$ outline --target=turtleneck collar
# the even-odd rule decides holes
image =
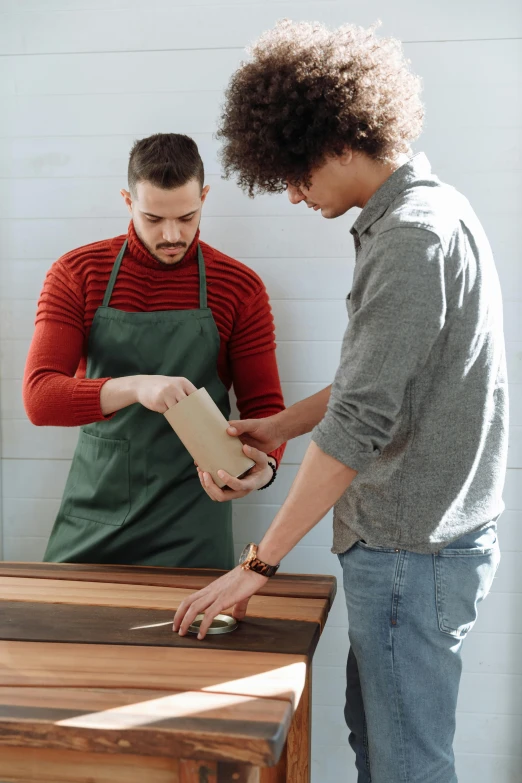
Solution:
[[[197,256],[197,247],[199,240],[200,232],[199,228],[183,259],[180,261],[171,265],[163,264],[155,259],[141,241],[137,234],[132,219],[129,225],[127,237],[128,243],[128,251],[134,260],[140,264],[154,270],[161,270],[167,273],[173,272],[190,267]]]

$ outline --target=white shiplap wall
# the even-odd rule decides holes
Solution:
[[[0,0],[0,125],[0,385],[3,500],[3,546],[5,559],[39,560],[59,502],[76,436],[75,430],[34,428],[25,418],[21,400],[21,380],[38,295],[45,272],[55,258],[75,246],[126,231],[127,217],[117,191],[125,182],[127,152],[133,140],[161,130],[191,133],[200,146],[212,188],[202,225],[205,240],[248,264],[263,277],[270,293],[277,324],[280,369],[287,405],[316,391],[333,379],[345,324],[344,297],[351,283],[353,253],[349,229],[353,215],[332,222],[290,205],[284,197],[263,197],[250,202],[233,184],[221,181],[213,137],[224,85],[243,56],[243,47],[279,18],[318,19],[334,26],[349,21],[367,25],[381,17],[382,33],[401,37],[414,68],[424,78],[427,126],[417,148],[426,150],[436,172],[471,198],[494,246],[505,299],[505,320],[512,402],[509,465],[501,530],[503,559],[494,587],[466,644],[456,745],[460,783],[522,783],[522,265],[520,260],[522,196],[522,8],[516,0],[437,2],[367,0],[364,4],[322,1],[186,0]],[[346,618],[341,589],[316,657],[314,672],[313,783],[355,782],[342,714],[345,656],[347,649]],[[237,503],[235,513],[237,546],[260,537],[286,495],[307,442],[306,436],[289,445],[279,479],[271,490]],[[335,557],[330,554],[331,520],[327,517],[284,562],[287,570],[341,574]]]

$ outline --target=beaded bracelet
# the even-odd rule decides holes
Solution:
[[[277,468],[270,462],[268,462],[268,464],[271,468],[273,472],[273,474],[271,478],[268,483],[258,489],[258,491],[261,491],[268,488],[269,487],[274,483],[277,473]]]

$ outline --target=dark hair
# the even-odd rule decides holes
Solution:
[[[331,32],[323,24],[284,20],[261,36],[250,51],[251,60],[242,64],[230,80],[217,136],[224,141],[221,153],[225,176],[237,175],[238,183],[250,196],[263,192],[282,192],[288,183],[309,185],[311,171],[322,164],[328,156],[341,154],[347,147],[384,162],[410,150],[409,142],[418,136],[422,128],[423,108],[420,98],[420,81],[410,70],[399,41],[391,38],[378,39],[374,30],[347,24]]]
[[[174,189],[182,186],[192,179],[197,179],[202,187],[204,182],[204,166],[196,144],[190,137],[180,134],[156,134],[135,142],[130,153],[128,168],[128,178],[129,190],[134,193],[138,182],[146,181],[162,189]]]

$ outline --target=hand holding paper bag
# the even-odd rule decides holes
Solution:
[[[187,396],[166,411],[164,415],[201,470],[209,473],[217,486],[221,488],[226,484],[218,475],[218,470],[224,470],[232,476],[238,478],[257,464],[245,456],[240,440],[227,434],[228,422],[210,396],[204,387]]]

